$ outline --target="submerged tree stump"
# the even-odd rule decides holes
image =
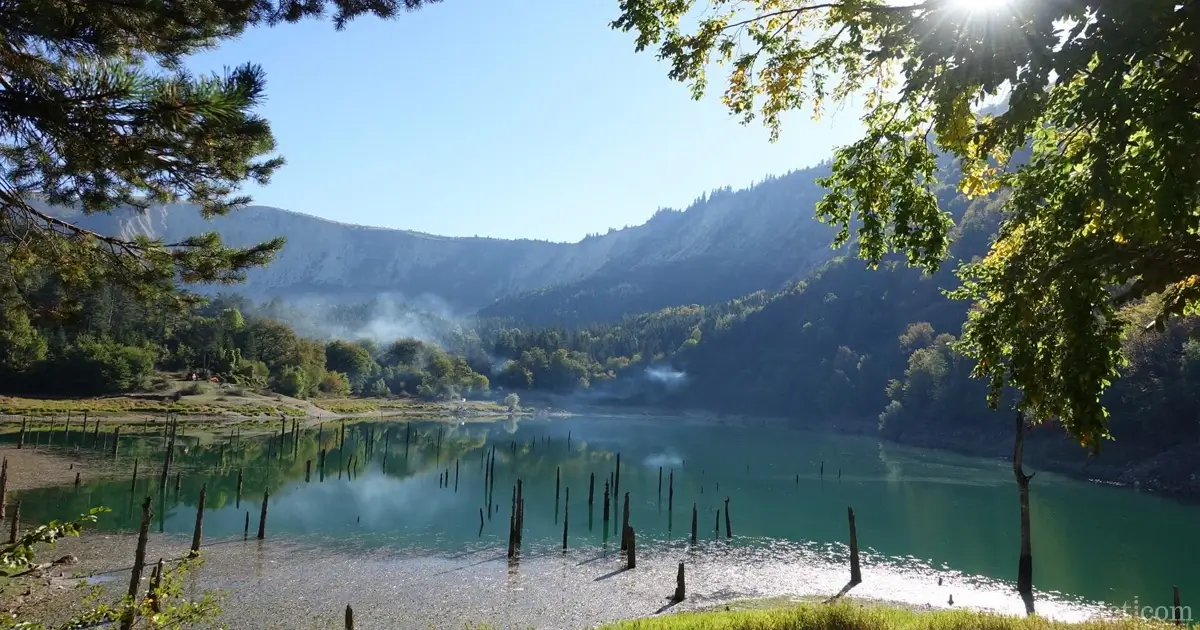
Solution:
[[[673,469],[669,476],[668,503],[668,511],[669,513],[673,512],[673,497],[674,493],[673,486]]]
[[[625,534],[623,537],[626,541],[627,569],[630,570],[636,568],[636,555],[635,550],[636,546],[634,529],[630,526],[625,527]]]
[[[615,472],[613,484],[613,496],[620,496],[619,488],[621,465],[621,455],[619,451],[616,455],[616,459]]]
[[[195,524],[191,547],[189,553],[189,557],[198,557],[202,538],[204,509],[206,500],[206,492],[207,484],[204,483],[200,492]]]
[[[673,596],[672,601],[676,603],[684,601],[686,597],[685,580],[685,566],[683,562],[679,562],[678,566],[676,582],[676,588]]]
[[[263,500],[262,503],[257,538],[262,541],[265,537],[267,515],[268,513],[269,490],[264,490]]]
[[[852,507],[848,507],[849,534],[850,536],[850,554],[851,584],[856,585],[862,582],[857,535],[856,531],[855,516]]]
[[[563,521],[563,530],[562,547],[564,554],[567,550],[568,542],[569,504],[569,487],[567,487],[565,491],[564,516]]]
[[[347,605],[345,611],[345,630],[354,630],[354,620],[352,607],[349,605]]]
[[[624,496],[624,501],[622,511],[622,532],[626,532],[631,531],[629,524],[630,498],[629,494],[627,491]],[[626,537],[623,534],[621,544],[621,550],[626,551],[629,543]]]

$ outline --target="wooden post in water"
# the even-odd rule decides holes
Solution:
[[[439,427],[436,439],[436,454],[435,465],[440,467],[440,454],[443,431],[441,427]]]
[[[266,526],[266,521],[268,512],[269,490],[264,490],[264,492],[258,528],[258,533],[257,538],[262,541],[265,538]]]
[[[19,450],[23,449],[23,444],[24,446],[27,424],[27,419],[23,417],[22,419],[21,426],[18,439],[17,448]]]
[[[479,508],[480,525],[479,532],[478,536],[481,536],[484,526],[484,520],[483,509]]]
[[[160,492],[165,491],[168,478],[169,472],[173,457],[175,438],[175,430],[172,429],[166,444],[163,460],[163,465],[160,477]]]
[[[12,516],[10,532],[9,545],[16,544],[19,537],[21,500],[19,498],[14,505]]]
[[[139,462],[138,458],[135,458],[134,463],[132,475],[131,488],[131,494],[135,491],[136,487],[137,475]]]
[[[7,500],[8,468],[8,462],[7,457],[3,457],[3,462],[0,466],[0,519],[3,519],[5,515],[5,508]]]
[[[188,557],[193,558],[198,556],[202,538],[204,509],[205,508],[207,483],[204,483],[200,492],[199,501],[197,508],[196,518],[191,546]]]
[[[142,506],[142,518],[138,536],[134,562],[131,573],[130,583],[127,594],[133,604],[123,612],[120,626],[121,630],[130,630],[134,623],[137,612],[137,606],[140,583],[145,562],[146,548],[152,513],[152,498],[147,495]]]
[[[673,512],[673,497],[674,493],[673,488],[673,469],[670,473],[669,483],[668,506],[668,510],[669,514]]]
[[[113,436],[113,442],[111,451],[111,455],[115,457],[118,453],[118,449],[120,433],[121,428],[119,425],[114,429]]]
[[[411,427],[410,423],[406,423],[405,449],[405,459],[407,460],[409,452],[410,445],[411,439]]]
[[[352,607],[348,604],[345,610],[345,630],[354,630],[354,620]]]
[[[673,602],[677,603],[685,600],[686,596],[685,581],[685,572],[684,563],[680,562],[678,566],[676,582],[676,588],[672,600]]]
[[[716,512],[715,531],[714,538],[719,540],[720,534],[720,519],[721,511],[719,507]]]
[[[174,488],[176,497],[178,500],[180,490],[181,482],[181,472],[177,472],[175,477],[175,481]]]
[[[693,506],[691,526],[691,544],[693,545],[697,544],[698,532],[697,528],[698,524],[698,514],[697,505],[695,502]]]
[[[489,500],[489,518],[491,511],[491,505],[494,501],[494,486],[496,477],[495,464],[496,459],[495,452],[495,445],[492,446],[492,454],[490,466],[490,487],[489,494],[491,498]]]
[[[571,449],[571,438],[572,434],[570,430],[569,430],[568,434],[567,443],[567,452],[570,453]]]
[[[856,585],[862,582],[859,556],[859,552],[854,512],[852,508],[848,506],[848,514],[850,541],[851,584]]]
[[[516,487],[514,484],[512,495],[512,503],[510,515],[510,525],[508,541],[508,551],[507,556],[510,560],[515,556],[516,526],[517,500],[516,497]]]
[[[731,520],[729,506],[730,497],[726,497],[724,501],[725,511],[725,520],[726,538],[731,538]]]
[[[63,445],[64,447],[69,445],[70,431],[71,419],[72,419],[70,409],[68,412],[64,427],[63,434]]]
[[[627,524],[624,529],[623,539],[624,543],[623,549],[627,552],[627,571],[636,568],[635,539],[635,534],[634,529]]]
[[[1173,614],[1175,625],[1179,626],[1183,624],[1180,590],[1178,585],[1173,585]]]
[[[595,479],[594,472],[590,473],[589,481],[588,504],[589,508],[593,505],[594,501],[594,483]]]
[[[616,457],[615,474],[613,486],[613,492],[614,496],[620,496],[619,489],[620,476],[621,464],[620,466],[621,456],[619,452],[618,452]]]
[[[92,441],[91,445],[93,449],[97,448],[99,443],[100,423],[100,419],[96,418],[95,427],[93,434]],[[85,422],[86,420],[86,411],[85,413]]]
[[[516,531],[517,547],[518,552],[522,547],[523,539],[524,506],[523,489],[523,480],[520,478],[517,479],[517,529]]]
[[[564,554],[567,550],[568,538],[569,504],[569,487],[566,487],[565,496],[566,499],[564,507],[563,530],[563,538],[562,542]]]
[[[608,483],[606,480],[605,484],[603,500],[603,522],[605,527],[605,531],[607,531],[607,527],[610,517],[610,496]]]
[[[245,513],[244,528],[244,541],[248,539],[248,535],[250,520],[250,513],[248,509]]]
[[[624,496],[624,502],[622,512],[622,532],[631,531],[629,524],[630,497],[627,491]],[[623,534],[621,545],[621,550],[627,550],[628,542]]]
[[[236,497],[235,508],[240,508],[240,500],[242,495],[243,485],[243,471],[241,467],[239,467],[238,472],[236,486]]]
[[[457,493],[458,489],[459,482],[460,468],[460,458],[456,458],[455,468],[454,485],[454,492]]]
[[[663,481],[663,467],[660,465],[658,473],[658,483],[657,502],[661,508],[662,479]]]
[[[561,467],[556,467],[556,478],[555,501],[555,523],[557,523],[558,518],[561,483]]]
[[[306,460],[305,473],[305,483],[310,483],[311,474],[312,460]]]
[[[74,483],[75,487],[79,486],[81,482],[81,473],[77,472],[76,474]]]

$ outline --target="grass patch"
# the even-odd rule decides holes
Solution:
[[[376,402],[363,400],[313,399],[311,402],[318,407],[327,411],[340,414],[360,414],[378,411],[381,406]]]
[[[794,607],[763,610],[738,610],[711,612],[689,612],[621,622],[603,627],[609,630],[874,630],[1124,630],[1176,627],[1165,623],[1132,618],[1078,623],[1057,622],[1038,617],[1018,617],[963,610],[919,611],[881,606],[860,606],[841,603],[832,605],[802,604]]]
[[[116,396],[103,398],[75,399],[39,399],[12,397],[0,397],[0,415],[40,417],[53,416],[64,416],[69,412],[78,414],[85,411],[96,414],[116,415],[161,414],[168,412],[180,415],[219,415],[230,413],[251,416],[277,416],[281,413],[290,416],[304,416],[307,412],[294,406],[279,404],[224,404],[202,403],[183,400],[177,402],[166,399],[127,397]]]

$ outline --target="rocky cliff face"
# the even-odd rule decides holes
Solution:
[[[813,219],[813,207],[822,192],[812,181],[825,169],[807,169],[737,192],[722,190],[700,199],[685,211],[662,211],[645,224],[568,244],[538,241],[440,237],[416,232],[350,225],[279,209],[255,206],[206,222],[192,205],[157,206],[144,213],[126,212],[70,219],[98,232],[128,236],[140,234],[169,241],[216,229],[230,245],[247,245],[283,235],[288,241],[274,264],[249,272],[247,284],[233,289],[255,299],[315,297],[341,302],[366,299],[386,292],[410,297],[435,296],[456,311],[467,312],[499,304],[497,315],[522,316],[541,310],[546,295],[577,295],[583,287],[594,294],[641,296],[627,304],[611,304],[593,320],[680,303],[726,299],[785,282],[829,257],[831,232]]]

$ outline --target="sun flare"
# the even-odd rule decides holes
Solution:
[[[1013,0],[949,0],[949,4],[958,10],[969,13],[984,12],[994,12],[1008,7],[1012,4]]]

